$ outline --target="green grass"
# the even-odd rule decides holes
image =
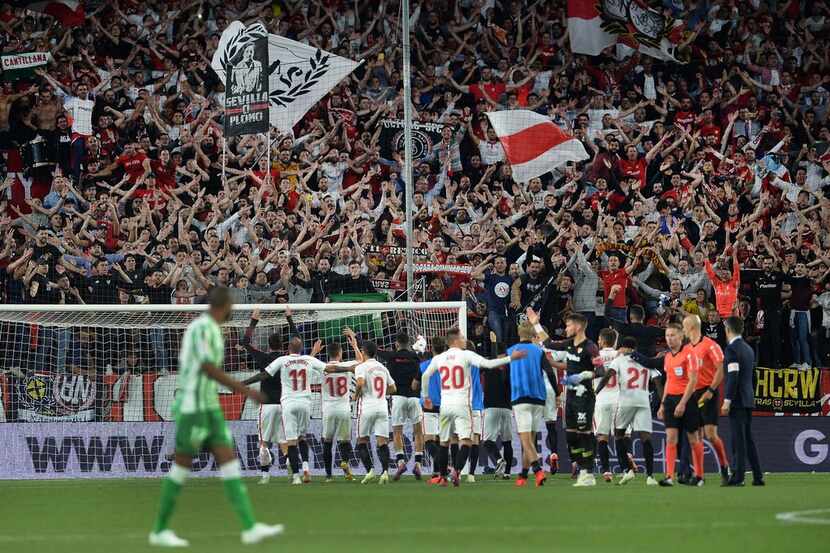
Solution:
[[[498,482],[480,475],[478,484],[438,489],[410,479],[383,487],[341,481],[327,485],[317,478],[311,485],[292,487],[283,477],[261,487],[252,479],[246,479],[259,520],[287,525],[284,536],[255,547],[240,546],[237,522],[224,498],[221,483],[214,479],[191,479],[183,491],[172,525],[179,535],[191,540],[191,552],[214,553],[245,550],[342,553],[454,551],[620,553],[624,552],[699,553],[827,552],[830,548],[830,474],[769,474],[766,487],[719,488],[713,474],[708,487],[646,488],[642,476],[624,488],[599,482],[595,489],[573,489],[567,476],[557,476],[542,488],[515,489],[512,482]],[[155,513],[159,490],[159,480],[131,480],[0,482],[0,552],[127,553],[152,550],[146,544],[146,535]],[[826,509],[813,517],[826,518],[827,524],[784,522],[775,519],[778,512]]]

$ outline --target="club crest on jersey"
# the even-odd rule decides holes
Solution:
[[[683,376],[684,370],[682,366],[678,366],[674,368],[675,375],[679,377],[682,376]]]

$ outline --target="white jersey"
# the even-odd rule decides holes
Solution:
[[[353,373],[349,372],[334,372],[324,374],[321,386],[322,406],[323,410],[342,409],[350,410],[350,393],[354,385]],[[342,366],[353,366],[357,364],[357,361],[337,363]]]
[[[388,385],[394,382],[386,367],[375,359],[370,359],[357,365],[355,369],[355,379],[364,379],[362,389],[360,389],[361,407],[363,411],[380,410],[387,411],[387,389]]]
[[[273,377],[279,371],[282,390],[281,402],[302,400],[311,401],[310,379],[311,375],[321,375],[327,364],[311,356],[298,354],[290,354],[279,357],[267,366],[265,370]]]
[[[596,405],[612,404],[616,404],[618,400],[618,390],[616,377],[612,376],[604,388],[596,396]],[[608,367],[619,355],[615,349],[611,348],[604,348],[600,350],[599,355],[602,360],[604,366]],[[596,390],[602,378],[595,378],[593,381],[594,390]]]
[[[73,96],[68,96],[64,98],[64,108],[72,117],[71,131],[79,134],[89,136],[93,134],[93,127],[92,114],[95,103],[93,100],[83,99]]]
[[[509,356],[493,360],[489,360],[471,351],[455,348],[451,348],[446,351],[434,357],[422,376],[422,381],[428,382],[429,378],[434,372],[438,371],[441,378],[441,409],[445,406],[460,406],[471,407],[472,388],[471,367],[476,366],[482,369],[491,368],[510,363]],[[429,387],[422,386],[422,396],[425,397]]]
[[[651,370],[636,362],[627,355],[621,355],[609,364],[607,368],[615,370],[619,396],[618,403],[620,407],[650,407],[649,396],[649,383]]]

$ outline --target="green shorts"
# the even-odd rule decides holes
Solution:
[[[212,448],[218,446],[233,447],[233,438],[225,422],[222,410],[214,410],[205,412],[178,415],[176,419],[176,426],[175,447],[176,453],[181,453],[196,457],[203,448]]]

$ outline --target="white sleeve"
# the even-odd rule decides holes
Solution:
[[[551,355],[551,359],[555,362],[563,362],[567,361],[567,355],[568,355],[566,351],[552,350],[548,350],[544,350]]]
[[[265,369],[265,370],[269,375],[274,376],[282,367],[283,362],[284,358],[280,357],[270,363]]]
[[[365,365],[361,363],[361,364],[357,365],[357,366],[355,370],[355,378],[363,378],[365,381]]]
[[[487,359],[474,352],[465,350],[464,354],[467,361],[471,366],[477,366],[480,368],[494,368],[510,363],[510,356],[505,356],[495,359]]]
[[[312,356],[306,356],[308,362],[310,367],[314,370],[320,372],[324,371],[326,367],[326,363],[323,362],[316,358]]]

